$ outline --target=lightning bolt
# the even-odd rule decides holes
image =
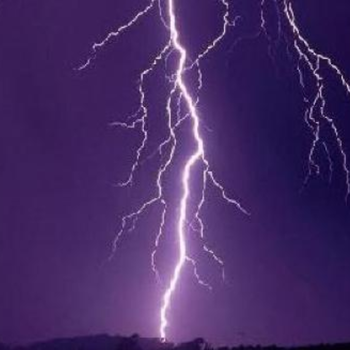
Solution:
[[[290,59],[293,59],[293,48],[297,58],[296,69],[305,105],[304,120],[310,131],[313,138],[309,152],[308,161],[308,171],[304,181],[303,188],[304,189],[313,175],[320,175],[321,171],[321,167],[319,163],[315,158],[315,154],[319,147],[324,149],[324,153],[329,166],[329,179],[331,182],[334,164],[329,147],[329,141],[322,135],[325,128],[329,127],[332,132],[340,155],[342,160],[342,164],[345,180],[345,200],[347,203],[350,193],[350,174],[347,155],[341,135],[341,133],[334,120],[327,112],[327,100],[326,96],[327,84],[327,77],[323,72],[325,66],[332,71],[340,81],[346,94],[350,96],[350,85],[340,68],[335,64],[331,58],[316,51],[307,39],[302,34],[297,23],[291,0],[269,0],[274,2],[278,18],[278,37],[283,36],[287,44],[287,52]],[[264,10],[265,5],[268,0],[261,0],[261,30],[267,38],[270,44],[270,48],[269,53],[272,55],[271,43],[274,42],[266,26],[266,16]],[[314,92],[309,92],[305,83],[307,74],[312,75],[314,82]],[[284,32],[282,22],[284,22]],[[281,41],[278,39],[276,44]]]
[[[192,258],[188,257],[188,250],[186,238],[186,224],[188,220],[188,210],[189,200],[191,193],[191,180],[193,169],[198,163],[202,163],[205,167],[203,174],[203,189],[202,196],[195,215],[196,220],[199,222],[201,238],[204,240],[204,226],[199,214],[205,200],[205,192],[208,174],[214,185],[219,188],[224,199],[229,203],[236,205],[240,210],[248,215],[248,213],[237,201],[233,200],[227,196],[223,187],[215,179],[205,155],[204,141],[200,133],[200,118],[197,111],[195,102],[184,80],[188,55],[185,47],[181,44],[179,30],[178,32],[175,10],[174,0],[168,0],[169,29],[171,34],[171,41],[174,48],[179,54],[178,64],[176,73],[175,88],[179,89],[181,95],[185,100],[192,124],[192,135],[196,145],[196,149],[189,157],[186,162],[181,176],[182,188],[182,195],[180,203],[180,213],[177,226],[177,232],[179,248],[179,255],[168,287],[163,296],[163,302],[160,312],[160,319],[161,321],[159,330],[161,339],[166,339],[166,331],[168,324],[167,313],[169,309],[172,297],[178,285],[182,270],[185,264],[186,260],[190,261],[194,267],[194,272],[199,283],[211,289],[211,286],[202,280],[198,274],[197,270],[196,263]],[[220,1],[225,8],[222,33],[203,51],[189,68],[190,70],[196,65],[198,66],[200,81],[199,87],[202,86],[202,77],[199,65],[200,60],[208,54],[223,39],[226,34],[228,26],[231,25],[229,18],[229,3],[225,0]],[[224,265],[223,260],[216,255],[214,251],[208,248],[204,242],[203,249],[209,254],[223,267]]]
[[[201,90],[205,81],[201,65],[202,61],[225,39],[230,28],[235,27],[241,16],[236,16],[232,21],[230,0],[217,0],[222,8],[222,27],[220,32],[192,61],[181,40],[182,34],[179,30],[175,4],[176,0],[152,0],[125,24],[108,33],[104,39],[92,45],[91,53],[83,64],[78,67],[77,71],[83,71],[91,66],[95,60],[99,51],[112,41],[125,34],[151,12],[158,11],[160,20],[169,37],[150,62],[140,73],[137,88],[139,96],[139,105],[135,112],[123,121],[113,121],[110,126],[122,128],[128,131],[141,131],[142,136],[128,176],[117,185],[123,187],[132,186],[138,170],[144,162],[156,157],[159,165],[156,172],[153,195],[121,218],[120,228],[113,239],[110,259],[112,259],[124,235],[133,231],[142,215],[152,206],[160,207],[159,223],[150,257],[150,265],[156,279],[164,288],[159,313],[159,337],[166,340],[169,323],[169,315],[174,294],[178,288],[186,264],[192,268],[193,276],[201,286],[213,291],[213,286],[202,277],[196,260],[191,255],[191,250],[188,243],[188,234],[197,234],[203,252],[208,255],[221,271],[223,280],[225,280],[225,267],[223,258],[212,249],[207,241],[205,233],[205,221],[200,214],[206,201],[206,192],[209,185],[214,187],[225,202],[236,207],[243,215],[251,215],[238,201],[229,195],[214,173],[205,152],[205,142],[201,132],[203,122],[198,111]],[[327,113],[326,78],[322,73],[322,68],[325,64],[339,79],[346,93],[350,95],[350,86],[340,68],[328,57],[317,52],[305,38],[298,27],[290,0],[260,0],[260,20],[258,32],[250,36],[239,38],[235,44],[246,38],[257,39],[262,33],[268,41],[268,53],[275,65],[279,45],[285,44],[289,60],[293,60],[297,57],[295,66],[305,105],[304,119],[313,137],[308,159],[308,171],[304,184],[304,188],[312,176],[320,174],[321,168],[315,156],[316,150],[321,147],[329,165],[329,181],[333,181],[334,161],[328,140],[321,135],[325,125],[329,125],[341,156],[346,185],[346,200],[350,194],[350,173],[344,144],[335,122]],[[163,236],[168,233],[167,223],[172,212],[165,192],[166,186],[164,178],[173,165],[181,140],[178,136],[179,130],[185,126],[190,128],[194,149],[187,157],[180,173],[181,190],[175,229],[170,231],[176,235],[177,257],[168,282],[164,282],[157,265],[157,253],[161,245]],[[149,142],[149,114],[148,110],[146,82],[157,69],[163,69],[164,79],[168,84],[164,121],[167,133],[150,155],[146,153]],[[277,16],[276,35],[270,32],[268,24],[267,3],[271,1]],[[201,193],[199,199],[193,194],[194,170],[201,170]],[[305,82],[307,73],[312,75],[315,87],[313,92],[309,93]],[[189,81],[189,73],[196,78],[196,87],[191,92]]]
[[[326,66],[339,80],[346,94],[350,96],[350,84],[343,73],[339,66],[335,64],[331,58],[316,51],[311,44],[302,33],[297,23],[291,0],[261,0],[260,5],[260,29],[254,38],[257,38],[260,34],[264,34],[269,44],[268,54],[275,65],[275,53],[277,48],[281,43],[281,38],[284,38],[287,48],[287,53],[290,60],[294,60],[293,56],[297,56],[296,69],[300,87],[303,94],[303,100],[305,105],[304,120],[311,133],[313,138],[309,152],[308,159],[308,170],[303,185],[304,190],[313,175],[319,176],[321,172],[321,167],[319,162],[315,156],[318,149],[323,149],[326,160],[329,165],[329,181],[331,182],[335,162],[332,158],[329,146],[329,141],[323,136],[323,130],[325,130],[328,126],[331,130],[340,155],[342,160],[342,167],[345,179],[345,201],[347,202],[350,195],[350,173],[347,155],[341,133],[334,120],[327,111],[327,99],[326,95],[327,85],[327,77],[323,72]],[[273,3],[277,17],[277,33],[275,40],[267,26],[267,22],[266,6],[268,2]],[[312,75],[314,83],[314,91],[309,92],[305,82],[307,75]]]
[[[192,120],[192,133],[196,143],[196,150],[189,158],[186,163],[182,173],[182,190],[183,192],[180,205],[180,213],[177,230],[179,249],[179,256],[169,285],[163,297],[163,302],[160,313],[161,322],[160,327],[160,335],[162,339],[166,339],[166,328],[168,324],[167,313],[170,303],[172,295],[176,288],[180,278],[180,275],[186,261],[187,252],[186,233],[187,210],[190,193],[190,184],[192,169],[199,161],[204,159],[204,143],[199,130],[199,117],[192,97],[184,81],[184,76],[185,66],[187,59],[187,54],[186,49],[180,44],[179,37],[174,9],[174,0],[168,0],[171,39],[172,44],[180,57],[176,74],[176,86],[181,92],[181,94],[185,100]]]
[[[129,116],[125,122],[118,121],[112,122],[110,126],[123,128],[127,130],[140,130],[142,134],[142,139],[135,153],[135,159],[127,178],[117,186],[124,187],[133,185],[135,172],[141,165],[141,160],[144,155],[148,141],[148,110],[146,102],[145,82],[162,61],[165,65],[165,70],[168,71],[170,57],[177,54],[177,65],[175,71],[164,75],[169,84],[169,93],[166,104],[166,115],[168,134],[155,151],[146,160],[158,155],[163,159],[158,169],[156,181],[156,193],[133,211],[122,217],[121,226],[113,241],[111,254],[109,260],[113,258],[121,239],[125,233],[133,231],[141,215],[150,207],[157,204],[162,208],[160,217],[159,228],[154,243],[154,248],[151,254],[151,266],[157,281],[161,281],[160,273],[157,267],[156,258],[164,231],[168,214],[168,204],[164,192],[163,178],[168,169],[172,165],[177,148],[178,140],[176,132],[189,118],[192,124],[191,132],[197,148],[188,158],[181,173],[182,192],[176,230],[178,249],[178,257],[170,281],[165,290],[160,311],[160,321],[159,334],[162,339],[166,339],[166,331],[168,324],[168,315],[172,297],[179,283],[182,270],[187,262],[192,267],[194,276],[198,284],[210,290],[214,288],[206,281],[200,275],[196,260],[190,256],[187,241],[187,235],[190,230],[198,232],[204,253],[208,254],[220,268],[224,280],[224,260],[208,246],[204,234],[205,225],[200,213],[206,199],[205,195],[208,181],[219,191],[223,199],[229,204],[235,205],[242,213],[249,215],[248,211],[236,200],[229,197],[224,188],[216,179],[204,152],[204,141],[200,133],[200,119],[197,109],[199,98],[192,95],[185,79],[186,73],[194,71],[197,73],[197,96],[203,86],[203,75],[200,63],[224,38],[229,28],[235,26],[238,16],[231,22],[229,2],[225,0],[218,0],[223,7],[222,30],[193,61],[189,62],[186,48],[181,44],[173,0],[166,0],[166,13],[163,7],[164,2],[152,0],[146,7],[141,10],[126,24],[107,34],[103,40],[93,44],[91,54],[87,59],[77,70],[82,71],[88,68],[94,61],[99,51],[113,39],[117,38],[133,26],[157,6],[160,18],[165,28],[169,33],[169,40],[161,49],[148,66],[140,73],[138,86],[139,100],[139,106],[136,112]],[[191,195],[191,181],[194,168],[199,164],[203,165],[202,178],[202,195],[196,206],[196,213],[190,217],[188,208]],[[181,110],[184,104],[185,113]]]

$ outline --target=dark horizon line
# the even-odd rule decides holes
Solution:
[[[350,350],[350,341],[338,342],[321,342],[317,344],[310,344],[286,345],[274,343],[266,345],[262,345],[258,343],[241,343],[238,345],[213,345],[202,337],[197,337],[191,340],[176,342],[166,340],[164,341],[159,337],[153,337],[141,336],[138,332],[128,336],[122,335],[117,333],[113,335],[106,333],[97,333],[99,334],[54,337],[55,338],[34,341],[23,343],[15,343],[9,344],[3,343],[0,338],[0,350],[19,350],[32,349],[38,346],[43,346],[59,342],[72,342],[82,340],[94,340],[105,338],[105,339],[122,341],[123,340],[132,339],[136,340],[154,342],[163,349],[175,349],[178,347],[186,346],[186,344],[194,344],[200,342],[205,343],[209,349],[253,349],[251,348],[260,349],[283,349],[287,350],[308,349],[339,349]]]

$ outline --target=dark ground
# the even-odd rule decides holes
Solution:
[[[35,343],[25,346],[8,346],[0,343],[0,350],[215,350],[251,350],[255,349],[276,350],[308,350],[315,350],[319,349],[326,350],[346,350],[350,349],[350,343],[336,344],[325,344],[294,347],[281,347],[273,345],[262,347],[258,345],[247,346],[247,345],[229,348],[228,346],[215,348],[209,344],[202,338],[198,338],[190,342],[182,343],[176,345],[172,343],[164,343],[155,338],[141,338],[136,334],[129,337],[102,335],[56,339],[44,342]]]

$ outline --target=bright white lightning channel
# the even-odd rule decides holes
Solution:
[[[186,235],[186,230],[187,210],[190,193],[190,183],[192,170],[198,161],[204,160],[204,143],[199,131],[199,117],[192,97],[184,81],[185,66],[187,59],[187,54],[186,50],[181,44],[179,40],[179,34],[176,22],[176,16],[174,10],[174,0],[169,0],[168,4],[170,24],[171,41],[173,46],[180,56],[175,81],[176,87],[180,89],[181,93],[185,100],[192,120],[192,130],[193,136],[196,142],[196,150],[189,158],[186,163],[182,173],[182,184],[183,192],[180,205],[180,215],[178,221],[177,234],[178,232],[179,256],[170,283],[163,297],[163,302],[160,313],[161,318],[160,335],[162,339],[166,339],[166,328],[168,324],[167,315],[172,295],[175,290],[179,280],[181,272],[186,261],[187,252]]]

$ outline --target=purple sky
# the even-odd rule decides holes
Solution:
[[[123,240],[114,259],[108,264],[102,264],[110,251],[110,244],[120,223],[120,217],[153,192],[149,176],[154,170],[154,163],[145,163],[137,177],[138,183],[132,189],[119,189],[113,185],[128,175],[139,134],[109,127],[108,122],[122,119],[135,109],[137,101],[136,83],[140,70],[145,68],[167,38],[156,14],[151,15],[126,35],[103,50],[88,70],[78,74],[73,68],[84,62],[92,43],[129,18],[147,2],[139,0],[69,0],[4,0],[0,9],[0,342],[24,342],[55,337],[105,332],[154,336],[158,333],[158,314],[162,289],[155,281],[150,266],[150,255],[159,213],[156,207],[142,217],[136,230]],[[302,98],[292,65],[280,54],[275,69],[268,55],[265,37],[231,46],[239,36],[254,33],[258,24],[259,9],[257,0],[235,0],[237,13],[244,19],[238,28],[232,30],[218,51],[202,64],[206,81],[201,95],[200,114],[203,121],[208,155],[221,182],[250,209],[252,216],[248,219],[234,208],[225,206],[214,191],[209,192],[209,203],[204,210],[209,241],[226,261],[228,284],[221,283],[219,270],[205,258],[200,259],[200,268],[216,287],[211,293],[195,284],[190,270],[186,269],[173,303],[169,336],[176,341],[201,336],[215,343],[274,343],[291,344],[345,341],[350,339],[350,208],[344,202],[344,179],[338,159],[332,184],[328,184],[326,174],[312,180],[304,192],[300,191],[307,169],[308,151],[312,140],[303,120]],[[347,37],[350,32],[350,6],[348,0],[294,0],[296,15],[303,33],[319,51],[330,55],[350,79],[350,48]],[[213,0],[178,0],[183,41],[193,57],[220,28],[220,15]],[[345,149],[350,153],[350,101],[331,79],[330,106],[343,136]],[[156,123],[162,116],[164,91],[159,72],[149,82],[149,98],[152,126],[150,153],[164,130]],[[160,255],[159,266],[165,278],[169,277],[176,245],[169,229]],[[168,180],[169,195],[176,205],[178,170],[174,169]]]

